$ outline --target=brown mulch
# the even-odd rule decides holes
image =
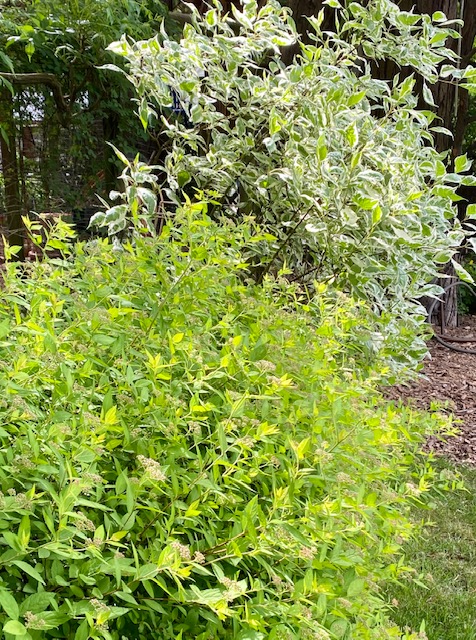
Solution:
[[[439,409],[453,414],[458,424],[459,434],[444,441],[431,437],[427,445],[436,453],[449,458],[458,463],[470,464],[476,466],[476,355],[456,352],[447,348],[432,340],[429,345],[430,357],[425,362],[423,378],[407,385],[397,385],[385,390],[385,396],[393,400],[400,400],[422,409],[430,409],[432,404],[436,402],[440,405]],[[448,335],[461,338],[474,338],[474,342],[450,343],[455,346],[476,351],[476,316],[467,316],[462,319],[457,329],[447,330]]]

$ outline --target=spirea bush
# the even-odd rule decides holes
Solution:
[[[251,214],[272,236],[248,249],[256,264],[256,279],[286,263],[298,279],[328,283],[368,302],[390,361],[397,372],[404,366],[414,367],[427,350],[420,335],[426,314],[418,299],[442,292],[433,283],[440,267],[450,260],[464,236],[454,210],[456,187],[471,164],[464,155],[455,161],[455,173],[447,173],[444,157],[434,149],[432,134],[442,131],[433,111],[419,109],[414,76],[376,79],[372,72],[379,60],[392,60],[402,67],[412,67],[425,78],[422,97],[433,106],[431,86],[441,75],[450,78],[455,54],[444,46],[448,37],[455,34],[441,10],[432,16],[403,11],[389,0],[347,3],[344,9],[335,1],[325,3],[337,8],[335,34],[321,32],[322,13],[308,22],[314,44],[300,44],[300,53],[290,65],[283,65],[280,48],[299,40],[287,8],[272,0],[259,9],[256,0],[246,0],[229,16],[224,16],[217,1],[203,17],[191,6],[191,24],[186,24],[180,42],[163,32],[154,39],[132,43],[125,38],[109,47],[129,64],[129,78],[137,90],[140,116],[145,127],[154,126],[160,116],[170,143],[164,166],[169,197],[180,202],[182,189],[213,189],[229,204],[228,215],[235,220]],[[125,210],[117,208],[110,225],[112,231],[125,225]],[[179,118],[171,113],[172,104],[184,113]]]
[[[206,215],[206,205],[197,202],[178,212],[178,226],[167,225],[159,238],[140,236],[117,252],[107,238],[74,246],[65,259],[48,259],[28,266],[8,263],[0,296],[0,610],[0,619],[5,639],[212,640],[401,638],[400,631],[387,620],[387,609],[379,594],[379,584],[407,572],[398,550],[413,529],[407,517],[409,505],[423,498],[436,478],[429,461],[418,452],[425,432],[433,432],[442,421],[384,403],[375,389],[382,375],[378,364],[362,351],[366,310],[343,295],[329,300],[323,287],[312,300],[281,278],[266,278],[261,287],[244,280],[243,249],[254,235],[247,226],[219,226]],[[57,234],[47,245],[61,251],[67,245]],[[60,236],[70,233],[60,221]]]

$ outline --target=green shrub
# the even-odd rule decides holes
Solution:
[[[386,405],[374,390],[381,377],[378,363],[358,347],[366,330],[364,310],[344,296],[329,300],[323,287],[312,301],[282,278],[266,279],[262,287],[243,282],[242,248],[254,236],[246,226],[218,226],[205,215],[206,205],[197,203],[178,213],[179,228],[167,226],[159,239],[140,236],[117,252],[107,239],[75,246],[66,259],[53,259],[27,266],[8,263],[0,299],[1,420],[0,479],[0,618],[6,640],[47,638],[135,640],[146,639],[400,638],[400,632],[389,623],[378,590],[381,579],[395,579],[405,568],[397,552],[412,530],[406,515],[409,504],[427,492],[435,473],[418,452],[425,431],[433,431],[440,421]],[[65,249],[64,242],[56,237],[48,246]]]

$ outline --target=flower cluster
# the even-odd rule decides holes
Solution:
[[[109,610],[109,608],[104,602],[99,600],[95,598],[90,599],[90,603],[96,613],[104,612]]]
[[[343,472],[339,472],[336,476],[337,482],[340,484],[349,484],[353,483],[351,478],[348,474]]]
[[[41,630],[45,628],[46,624],[45,620],[41,619],[38,615],[34,614],[30,611],[25,611],[24,617],[25,627],[28,629],[37,630]]]
[[[26,494],[21,492],[17,494],[16,490],[13,487],[7,490],[8,496],[14,500],[9,500],[0,490],[0,508],[2,509],[15,507],[20,509],[31,510],[33,502],[26,496]]]
[[[90,519],[86,518],[83,514],[79,513],[76,513],[80,517],[76,520],[75,525],[77,530],[82,531],[95,531],[96,527],[95,525]]]
[[[161,465],[156,461],[150,458],[148,458],[142,455],[139,455],[138,458],[139,463],[143,466],[145,470],[151,479],[159,481],[166,481],[166,476],[162,469]]]
[[[76,477],[72,479],[72,483],[81,486],[81,492],[85,495],[91,495],[95,489],[97,485],[103,485],[103,478],[98,474],[94,473],[84,472],[81,477]]]
[[[315,552],[311,547],[301,546],[299,550],[299,554],[301,558],[308,561],[312,561],[313,560],[315,556]]]
[[[255,365],[261,370],[265,372],[274,372],[276,369],[276,365],[272,362],[265,360],[262,360],[255,362]]]
[[[220,578],[220,583],[225,587],[225,591],[222,592],[223,597],[226,602],[230,602],[242,595],[243,593],[242,587],[238,581],[231,579],[227,577]]]
[[[31,458],[27,455],[17,455],[14,459],[12,465],[15,469],[19,470],[24,469],[28,469],[30,470],[35,468],[35,464]]]
[[[177,541],[173,541],[171,544],[171,547],[178,552],[179,555],[182,560],[190,561],[191,559],[191,554],[189,546],[181,544],[181,543]]]

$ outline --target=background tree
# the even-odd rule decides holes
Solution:
[[[124,34],[137,38],[153,36],[167,10],[163,4],[154,0],[125,0],[120,2],[91,0],[79,3],[72,1],[36,0],[27,4],[3,4],[1,8],[3,21],[0,28],[0,60],[4,67],[2,76],[10,91],[2,92],[4,105],[2,123],[6,211],[11,230],[18,230],[21,214],[33,209],[40,211],[82,209],[95,201],[94,193],[106,194],[115,184],[118,168],[114,155],[106,142],[113,142],[132,154],[141,143],[145,149],[151,145],[134,115],[135,105],[131,88],[121,75],[111,73],[101,67],[114,59],[106,50],[108,43]],[[38,147],[34,163],[24,159],[20,121],[28,132],[30,141]],[[17,244],[19,239],[18,234],[11,239]],[[41,129],[41,136],[35,135],[36,129]],[[23,184],[9,185],[20,180]],[[36,123],[32,133],[32,121]]]

